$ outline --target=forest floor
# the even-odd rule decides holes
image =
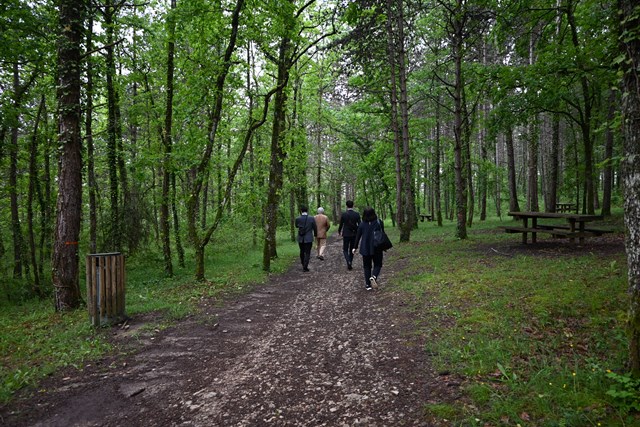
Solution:
[[[393,250],[386,255],[379,290],[365,291],[360,255],[355,257],[353,271],[348,271],[342,255],[342,240],[336,234],[330,238],[324,261],[316,259],[314,247],[309,273],[303,273],[298,261],[285,274],[272,276],[267,284],[255,287],[252,292],[220,305],[212,301],[204,302],[199,312],[165,329],[149,328],[157,319],[151,316],[130,319],[125,326],[111,328],[112,338],[118,352],[88,365],[59,372],[40,383],[37,390],[24,391],[6,407],[0,409],[0,424],[10,426],[308,426],[415,426],[449,425],[446,421],[427,418],[423,410],[424,404],[450,401],[459,397],[459,381],[444,373],[434,372],[403,297],[384,287],[402,267],[403,260],[394,258]]]

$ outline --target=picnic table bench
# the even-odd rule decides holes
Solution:
[[[421,222],[424,222],[426,218],[427,221],[433,221],[433,215],[431,214],[419,214],[420,218],[421,218]]]
[[[602,220],[604,216],[598,215],[587,215],[563,213],[533,212],[509,212],[509,215],[522,221],[522,226],[504,226],[498,227],[509,233],[522,233],[522,244],[527,244],[528,233],[531,233],[531,242],[536,244],[537,238],[537,233],[548,233],[555,237],[563,237],[568,238],[573,242],[577,237],[582,244],[585,237],[599,236],[612,231],[594,228],[587,228],[585,224],[588,222]],[[538,219],[548,219],[565,220],[568,224],[538,224]]]
[[[569,212],[573,212],[577,211],[577,205],[574,203],[555,203],[556,212],[560,213]]]

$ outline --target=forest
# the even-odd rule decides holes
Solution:
[[[257,0],[90,0],[6,0],[0,7],[0,246],[1,305],[13,305],[34,299],[52,300],[58,312],[82,306],[81,281],[85,254],[119,251],[132,258],[156,254],[153,267],[172,278],[177,266],[191,265],[194,281],[207,280],[207,252],[234,228],[251,235],[250,243],[262,251],[261,270],[269,272],[278,256],[277,231],[295,240],[294,220],[301,205],[323,206],[335,222],[349,199],[360,207],[371,206],[398,231],[398,241],[407,243],[420,224],[419,214],[431,214],[437,226],[452,222],[455,238],[465,240],[470,229],[491,217],[509,219],[508,211],[555,212],[557,203],[572,203],[580,213],[610,215],[623,212],[628,233],[629,287],[632,302],[640,295],[639,213],[638,54],[640,9],[632,0],[384,0],[323,1]],[[640,314],[634,303],[630,312],[631,346],[638,345]],[[639,352],[630,367],[640,373]]]

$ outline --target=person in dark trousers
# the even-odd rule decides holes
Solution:
[[[379,227],[380,229],[384,230],[383,222],[379,220],[373,208],[367,206],[363,212],[362,221],[358,227],[355,239],[355,245],[353,253],[359,248],[359,252],[362,256],[363,265],[365,280],[365,286],[367,290],[371,290],[373,284],[373,287],[378,287],[378,277],[382,268],[383,258],[383,252],[374,250],[374,230]]]
[[[314,217],[308,215],[308,208],[305,206],[301,206],[300,209],[301,215],[295,219],[295,225],[298,229],[298,240],[300,251],[300,257],[304,272],[310,271],[308,267],[310,259],[311,251],[314,239],[317,235],[317,229]]]
[[[338,230],[339,235],[343,236],[343,253],[349,270],[352,270],[353,252],[357,230],[361,221],[360,214],[353,209],[354,203],[350,200],[346,201],[347,210],[342,213]]]

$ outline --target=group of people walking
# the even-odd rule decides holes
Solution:
[[[343,237],[343,254],[349,271],[353,269],[353,259],[358,248],[362,259],[366,290],[379,286],[377,281],[382,267],[383,259],[383,252],[374,249],[374,230],[378,228],[384,230],[383,222],[378,220],[375,210],[370,207],[364,209],[362,216],[354,209],[354,202],[350,200],[346,202],[347,210],[342,213],[338,230],[339,235]],[[306,206],[300,206],[301,215],[295,219],[295,225],[298,230],[298,241],[300,249],[300,258],[304,273],[308,272],[314,238],[317,242],[317,258],[323,261],[326,247],[327,233],[331,226],[329,219],[324,213],[324,208],[318,207],[316,216],[310,216]]]

